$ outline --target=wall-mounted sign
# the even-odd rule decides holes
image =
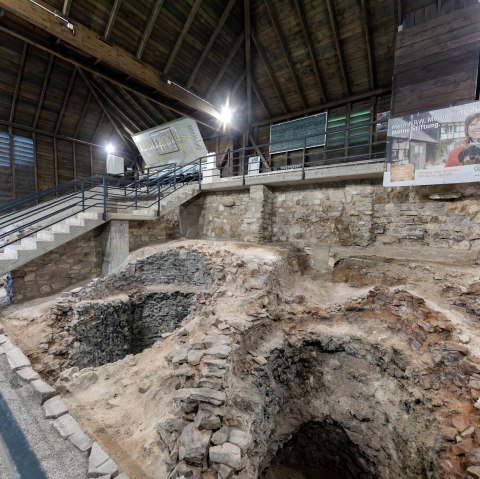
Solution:
[[[446,184],[473,182],[480,182],[480,101],[468,104],[437,110],[428,111],[391,119],[388,123],[387,143],[387,170],[384,175],[384,186],[400,186]]]
[[[299,150],[306,148],[311,148],[325,145],[327,121],[327,113],[321,113],[315,115],[277,124],[271,126],[270,131],[270,154]]]
[[[144,131],[137,134],[132,137],[144,160],[147,166],[160,166],[169,163],[176,163],[179,165],[183,165],[201,157],[209,154],[206,148],[196,122],[189,118],[182,118]]]

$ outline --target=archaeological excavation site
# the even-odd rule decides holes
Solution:
[[[0,0],[0,479],[480,479],[480,190],[480,2],[467,0]]]

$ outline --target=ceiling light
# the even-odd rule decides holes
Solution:
[[[230,123],[232,118],[232,113],[233,113],[227,102],[227,104],[222,108],[221,115],[221,120],[224,125],[226,125]]]
[[[105,147],[108,154],[112,154],[115,150],[114,144],[110,143],[105,146],[107,147]]]

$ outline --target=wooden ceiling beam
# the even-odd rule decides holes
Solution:
[[[107,95],[113,98],[114,102],[113,104],[120,111],[124,110],[129,116],[125,115],[128,121],[133,125],[140,131],[148,128],[144,121],[130,106],[123,97],[123,90],[120,94],[106,82],[99,78],[97,81],[106,94],[105,97],[111,102]]]
[[[176,100],[186,106],[209,116],[213,122],[208,127],[221,131],[220,114],[214,106],[176,84],[161,78],[161,72],[149,65],[142,65],[126,51],[119,47],[110,45],[100,40],[95,32],[78,23],[74,25],[75,35],[62,23],[53,21],[52,15],[29,0],[0,0],[0,8],[4,8],[15,15],[55,36],[69,45],[85,53],[94,57],[110,67],[115,69],[133,78],[142,84],[168,97]]]
[[[309,52],[310,58],[314,71],[320,89],[321,95],[321,99],[324,102],[328,101],[325,85],[323,81],[321,72],[316,54],[314,48],[306,17],[302,4],[300,0],[293,0],[297,11],[300,18],[300,22],[307,46]]]
[[[142,130],[124,110],[125,106],[121,103],[112,90],[101,79],[89,78],[90,85],[97,90],[97,92],[110,106],[108,109],[111,114],[123,127],[129,136]],[[112,115],[115,111],[117,115]]]
[[[23,76],[27,52],[28,48],[28,44],[24,42],[22,52],[19,68],[16,81],[15,88],[10,111],[9,120],[11,122],[13,122],[14,117],[20,89]]]
[[[82,109],[78,120],[75,127],[73,136],[75,139],[78,135],[80,128],[82,122],[91,100],[91,92],[89,91],[86,99],[82,107]]]
[[[269,62],[264,51],[262,46],[253,31],[251,33],[251,37],[256,48],[259,54],[261,60],[277,95],[284,111],[288,113],[288,107],[283,94]]]
[[[366,47],[367,58],[369,77],[369,87],[371,90],[375,89],[375,74],[373,58],[373,51],[371,38],[370,34],[369,23],[368,11],[367,6],[367,0],[360,0],[361,19],[364,32]]]
[[[54,55],[50,54],[49,61],[44,77],[43,81],[42,90],[38,102],[37,109],[35,117],[33,124],[33,128],[37,127],[46,94],[53,64],[54,60]]]
[[[237,0],[229,0],[229,1],[216,25],[215,29],[209,39],[207,45],[203,48],[202,53],[195,66],[188,80],[186,87],[190,89],[197,75],[199,70],[203,64],[213,45],[218,35],[222,29],[234,5],[236,4]]]
[[[134,99],[132,95],[127,91],[122,88],[117,86],[120,92],[121,96],[128,105],[128,109],[134,114],[136,118],[140,120],[140,123],[145,126],[143,129],[147,129],[152,127],[157,123],[152,119],[148,113],[144,108],[141,110],[142,114],[138,111],[138,101]]]
[[[337,57],[347,96],[350,96],[351,92],[347,74],[343,52],[341,45],[340,40],[339,30],[336,18],[336,14],[334,8],[330,0],[326,0],[326,4],[327,6],[329,19],[334,41]]]
[[[69,16],[72,3],[72,0],[64,0],[64,3],[62,11],[63,15]]]
[[[220,70],[211,84],[208,91],[206,95],[207,98],[211,98],[211,97],[219,82],[225,73],[237,52],[244,40],[244,32],[242,32],[237,38],[235,42]]]
[[[29,126],[0,119],[0,124],[8,127],[36,134],[50,137],[59,140],[63,140],[70,141],[76,143],[82,144],[99,147],[103,145],[94,144],[94,143],[60,134],[55,135],[54,133]]]
[[[101,109],[101,113],[98,118],[97,123],[93,132],[92,138],[91,141],[94,142],[99,131],[100,126],[103,121],[105,116],[105,112],[102,110]]]
[[[120,139],[127,147],[131,153],[133,153],[132,148],[128,141],[125,137],[125,133],[121,131],[119,127],[110,113],[106,108],[88,79],[85,74],[81,69],[77,67],[78,71],[90,92],[103,112],[104,112]]]
[[[231,95],[234,96],[235,96],[237,91],[240,87],[244,81],[247,75],[245,71],[243,71],[241,75],[238,77],[231,90]]]
[[[279,22],[272,4],[270,0],[263,0],[266,5],[269,17],[278,40],[280,45],[282,54],[285,61],[286,62],[297,91],[300,97],[302,105],[302,108],[306,108],[307,105],[303,90],[290,55],[283,35],[280,29]]]
[[[156,23],[164,2],[164,0],[156,0],[148,21],[147,25],[143,33],[142,38],[136,52],[136,58],[140,61],[142,57],[149,40],[154,27]]]
[[[172,67],[178,53],[187,35],[191,25],[201,5],[203,0],[195,0],[194,4],[187,18],[180,34],[175,44],[163,69],[163,74],[168,75]]]
[[[148,99],[141,96],[136,95],[137,98],[138,96],[138,100],[146,110],[148,110],[150,115],[157,116],[160,118],[161,122],[166,123],[168,120],[162,113],[158,111],[158,109],[153,106]],[[155,126],[159,123],[158,119],[154,118],[153,118]]]
[[[55,127],[54,134],[57,135],[60,126],[65,112],[66,107],[70,98],[71,93],[76,76],[77,72],[75,66],[72,71],[68,85],[64,97],[58,117],[56,123]]]
[[[245,62],[246,84],[247,113],[247,122],[246,127],[248,133],[252,117],[252,70],[251,59],[252,55],[251,48],[251,13],[250,0],[244,0],[244,17],[245,47]]]
[[[252,80],[252,88],[259,102],[266,113],[268,117],[272,116],[271,115],[270,111],[264,100],[258,87],[253,79]]]
[[[110,12],[109,18],[107,22],[103,36],[103,40],[108,40],[111,34],[116,19],[120,8],[122,3],[122,0],[114,0],[114,3]]]
[[[125,89],[143,97],[162,107],[171,111],[180,116],[186,116],[192,118],[198,123],[203,125],[215,131],[222,131],[215,121],[213,125],[205,120],[196,116],[189,112],[183,110],[181,106],[174,106],[154,97],[154,93],[149,93],[143,88],[140,90],[134,87],[91,65],[77,59],[74,59],[67,55],[51,47],[39,43],[24,35],[20,34],[0,25],[0,31],[4,32],[15,38],[22,40],[34,46],[39,49],[63,60],[93,74],[103,78]]]
[[[263,126],[275,123],[275,122],[287,120],[313,113],[324,111],[329,108],[331,108],[362,100],[368,99],[373,97],[386,95],[391,93],[391,88],[378,88],[378,89],[344,98],[343,99],[322,104],[299,111],[286,114],[253,123],[251,127]]]

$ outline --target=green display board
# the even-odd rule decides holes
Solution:
[[[309,148],[325,145],[327,120],[327,112],[307,117],[277,124],[271,126],[270,131],[270,154],[285,152],[303,149],[304,147]]]

